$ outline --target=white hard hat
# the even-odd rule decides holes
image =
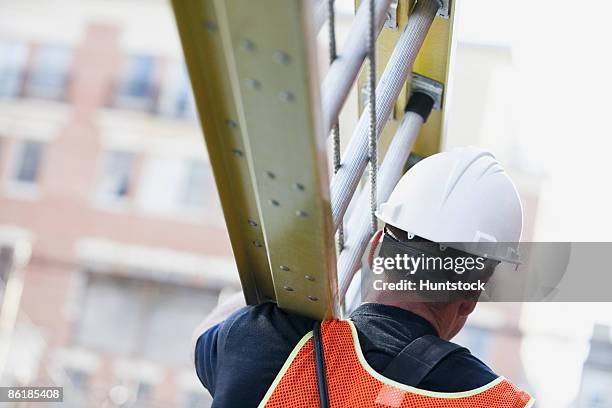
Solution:
[[[474,147],[467,147],[433,155],[419,162],[402,177],[386,203],[381,204],[377,216],[382,221],[416,236],[439,243],[447,243],[450,247],[474,254],[487,256],[492,259],[517,262],[517,250],[522,231],[522,205],[516,188],[503,168],[491,153]]]

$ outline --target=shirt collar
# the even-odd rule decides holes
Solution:
[[[350,317],[363,316],[367,315],[382,318],[391,319],[408,329],[416,324],[422,327],[426,334],[439,335],[431,323],[424,318],[410,311],[394,306],[377,303],[364,303],[357,308],[351,313]]]

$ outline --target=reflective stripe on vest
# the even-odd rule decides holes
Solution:
[[[321,324],[327,383],[331,408],[368,408],[373,407],[416,408],[528,408],[534,405],[534,399],[501,376],[488,384],[470,391],[450,393],[432,392],[401,384],[378,373],[369,366],[362,353],[355,326],[349,321],[332,321]],[[285,363],[259,406],[267,408],[319,408],[319,403],[312,332],[309,332],[297,345]]]

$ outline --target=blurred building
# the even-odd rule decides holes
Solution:
[[[196,379],[190,355],[191,331],[215,304],[222,289],[239,286],[214,185],[195,114],[189,83],[168,3],[156,0],[100,1],[57,0],[46,2],[26,0],[17,2],[0,1],[0,269],[4,286],[14,276],[13,285],[2,291],[1,336],[5,359],[1,363],[2,384],[63,384],[67,402],[74,406],[202,406],[208,398]],[[19,242],[27,242],[33,250],[28,265],[17,268],[12,255]]]
[[[610,336],[610,327],[603,325],[595,325],[591,342],[590,352],[584,364],[583,368],[581,388],[579,393],[577,407],[582,408],[612,408],[612,339]]]

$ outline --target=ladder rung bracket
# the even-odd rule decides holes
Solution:
[[[220,23],[212,0],[172,0],[173,7],[199,113],[210,160],[221,202],[233,251],[247,303],[252,304],[275,299],[275,295],[255,193],[253,188],[238,116],[238,109],[234,101],[232,90],[220,34]]]
[[[322,319],[334,316],[337,306],[337,284],[325,146],[325,139],[321,119],[319,88],[320,84],[316,67],[316,41],[312,2],[300,0],[214,0],[222,22],[220,26],[233,89],[234,99],[238,101],[238,113],[262,225],[277,301],[281,308],[311,317]]]
[[[444,86],[442,109],[433,111],[421,131],[414,147],[413,152],[424,157],[437,153],[441,150],[444,137],[446,112],[447,92],[452,64],[455,45],[455,37],[453,33],[453,28],[455,12],[455,0],[444,0],[445,7],[450,11],[449,17],[438,16],[434,21],[422,49],[415,63],[413,71],[414,73],[440,83]],[[409,82],[406,93],[410,93],[411,86]]]
[[[435,18],[413,67],[413,72],[422,76],[443,84],[445,89],[443,96],[442,110],[434,110],[422,128],[414,147],[413,152],[425,157],[440,151],[442,145],[445,121],[446,90],[448,81],[454,47],[453,25],[455,12],[454,13],[455,0],[445,0],[443,4],[450,5],[450,17],[439,16]],[[415,0],[399,0],[397,14],[398,30],[383,29],[377,40],[377,67],[381,74],[391,55],[400,35],[408,22],[409,12],[414,5]],[[379,145],[381,157],[389,144],[391,139],[397,130],[404,114],[404,110],[411,88],[410,78],[401,93],[394,108],[393,113],[381,136]],[[362,73],[359,79],[359,90],[364,88],[366,81],[366,76]],[[363,107],[362,100],[359,105]]]

